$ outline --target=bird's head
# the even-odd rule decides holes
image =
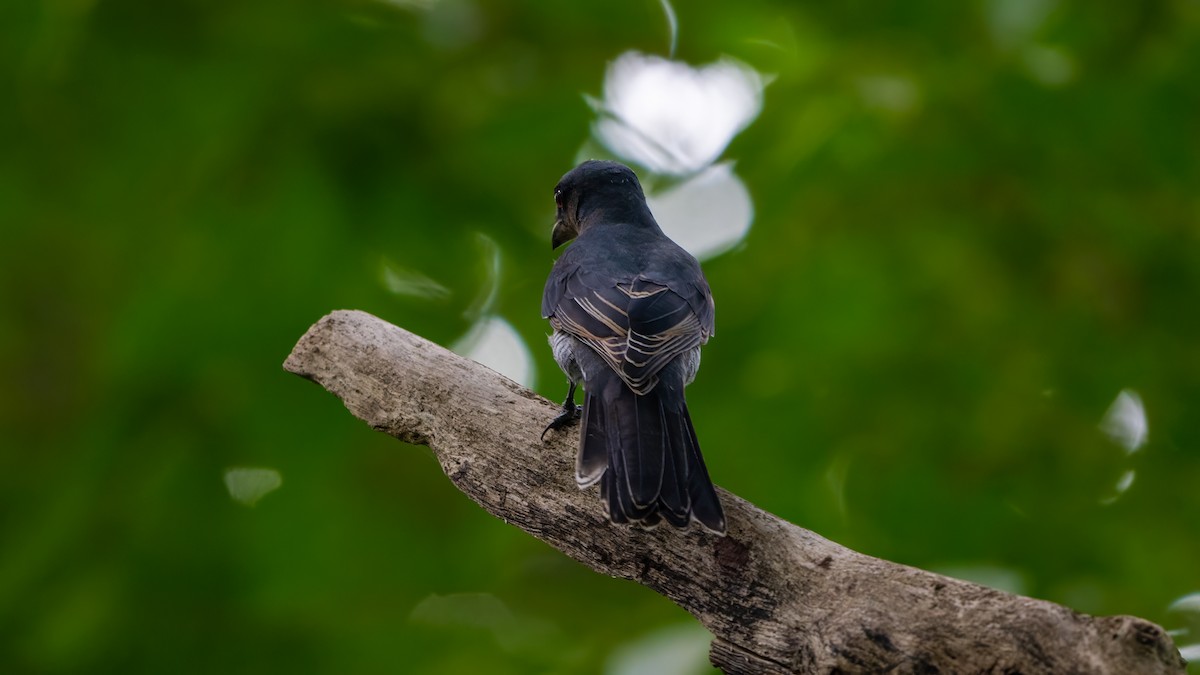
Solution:
[[[644,194],[636,176],[631,169],[621,163],[610,161],[589,160],[582,163],[563,176],[556,186],[554,194],[557,210],[556,219],[552,232],[552,247],[557,248],[579,235],[593,222],[600,218],[637,218],[643,213],[648,214]]]

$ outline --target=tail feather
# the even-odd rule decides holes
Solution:
[[[586,393],[582,411],[580,448],[577,457],[575,479],[580,488],[586,488],[601,480],[602,495],[606,484],[602,480],[608,466],[608,452],[606,438],[606,424],[603,406],[600,397]]]
[[[611,400],[606,402],[615,419],[618,432],[610,437],[610,453],[614,458],[613,450],[620,453],[623,463],[623,472],[630,502],[636,510],[651,509],[660,494],[663,480],[666,449],[664,441],[663,416],[662,406],[657,397],[636,395],[621,384],[617,395]]]
[[[625,518],[635,521],[641,521],[654,511],[654,504],[651,499],[639,504],[633,491],[635,483],[641,489],[640,481],[642,440],[637,432],[636,396],[629,390],[628,396],[620,395],[605,401],[603,405],[606,424],[606,440],[608,460],[607,472],[612,478],[611,490],[608,495],[610,511],[614,508],[619,509]]]
[[[683,437],[679,431],[682,417],[674,412],[668,413],[664,410],[665,447],[664,478],[659,499],[663,516],[675,527],[685,527],[689,524],[691,504],[687,481],[688,449],[681,441]]]
[[[716,532],[725,533],[726,526],[723,510],[708,473],[700,451],[698,440],[688,412],[685,405],[682,412],[685,427],[690,443],[688,490],[692,503],[691,516],[707,528]]]
[[[615,472],[609,471],[605,473],[600,481],[600,492],[602,500],[608,508],[610,521],[617,524],[624,524],[628,523],[628,519],[620,506],[616,497],[616,491],[614,486]]]
[[[580,449],[576,467],[576,478],[581,488],[599,482],[601,498],[607,505],[610,518],[614,523],[634,522],[644,527],[653,527],[664,519],[678,527],[685,527],[694,520],[713,532],[724,533],[726,525],[721,506],[704,464],[695,431],[679,388],[658,387],[642,395],[636,394],[615,376],[606,382],[594,384],[585,395]]]

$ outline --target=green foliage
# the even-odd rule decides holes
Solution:
[[[385,2],[14,2],[0,9],[0,280],[0,672],[154,673],[597,672],[622,645],[690,618],[641,586],[598,577],[470,504],[441,475],[428,453],[371,432],[325,393],[279,368],[302,331],[332,308],[361,308],[447,345],[467,332],[486,292],[493,241],[501,277],[492,307],[532,348],[540,393],[562,396],[538,308],[550,262],[551,188],[587,140],[594,114],[581,95],[601,95],[606,63],[629,49],[665,55],[671,40],[658,1],[585,3]],[[1200,79],[1200,4],[1186,0],[1104,4],[994,1],[953,3],[680,3],[677,58],[698,65],[729,54],[772,76],[762,113],[725,151],[752,194],[757,218],[743,246],[704,263],[717,300],[717,330],[689,399],[714,481],[781,516],[871,555],[996,582],[1088,612],[1138,614],[1175,628],[1170,602],[1198,588],[1200,489],[1200,219]],[[1150,431],[1146,447],[1129,455],[1097,428],[1109,405],[1127,387],[1144,400]],[[224,476],[233,467],[270,467],[284,482],[251,509],[229,497]],[[488,610],[462,621],[445,596]],[[426,293],[395,294],[397,279],[425,285]]]

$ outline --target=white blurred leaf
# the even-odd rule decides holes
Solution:
[[[1136,475],[1135,470],[1128,470],[1121,476],[1116,485],[1116,489],[1118,493],[1123,493],[1129,489],[1133,483]]]
[[[481,232],[476,232],[475,237],[476,245],[480,252],[485,270],[485,279],[484,284],[470,305],[463,313],[466,318],[472,320],[478,319],[489,312],[494,305],[498,296],[501,273],[501,251],[494,239]]]
[[[674,9],[669,0],[660,0],[661,6],[664,12],[668,27],[669,39],[669,48],[668,55],[673,58],[674,56],[678,40],[678,21]]]
[[[1180,597],[1171,604],[1168,609],[1172,611],[1200,613],[1200,592],[1196,592]]]
[[[1110,505],[1116,502],[1132,485],[1136,477],[1136,471],[1131,469],[1124,472],[1118,480],[1115,486],[1115,493],[1100,500],[1101,505]]]
[[[469,329],[468,333],[451,347],[453,351],[476,361],[527,387],[534,387],[534,371],[533,360],[529,349],[514,328],[505,320],[496,316],[485,316]]]
[[[254,506],[261,498],[280,487],[282,483],[281,475],[277,470],[266,468],[239,468],[229,468],[224,475],[224,482],[231,497],[236,501],[248,506]]]
[[[749,192],[739,178],[734,174],[730,163],[722,163],[707,168],[680,184],[658,194],[648,196],[647,201],[657,221],[668,236],[699,259],[707,259],[732,248],[742,241],[748,233],[754,214]]]
[[[399,266],[386,259],[382,263],[381,270],[382,280],[385,288],[393,294],[436,300],[444,300],[452,294],[449,289],[419,272]]]
[[[695,675],[713,672],[707,656],[713,636],[700,625],[691,624],[660,629],[616,649],[605,666],[605,675]]]
[[[680,62],[634,52],[626,52],[609,65],[605,80],[603,101],[592,101],[601,116],[593,125],[594,136],[618,156],[639,164],[658,174],[683,175],[700,170],[716,160],[735,135],[756,118],[761,109],[764,78],[751,67],[729,58],[698,68]]]
[[[1200,644],[1183,646],[1179,648],[1180,655],[1188,662],[1191,663],[1200,661]]]
[[[1099,427],[1109,438],[1123,447],[1129,455],[1134,453],[1145,444],[1148,434],[1148,424],[1143,403],[1138,393],[1130,389],[1122,389],[1102,418]]]

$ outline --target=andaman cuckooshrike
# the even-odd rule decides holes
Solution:
[[[607,161],[586,161],[565,175],[554,190],[558,215],[552,231],[553,249],[574,238],[575,242],[556,260],[545,287],[541,312],[554,329],[550,341],[555,359],[571,383],[562,411],[546,429],[561,429],[581,414],[573,399],[578,384],[585,389],[575,480],[581,488],[598,483],[612,522],[654,527],[664,519],[676,527],[687,527],[692,520],[720,535],[727,529],[720,502],[708,475],[684,397],[684,387],[692,382],[700,364],[700,348],[714,332],[714,302],[698,261],[664,234],[650,212],[637,176],[625,165]]]

